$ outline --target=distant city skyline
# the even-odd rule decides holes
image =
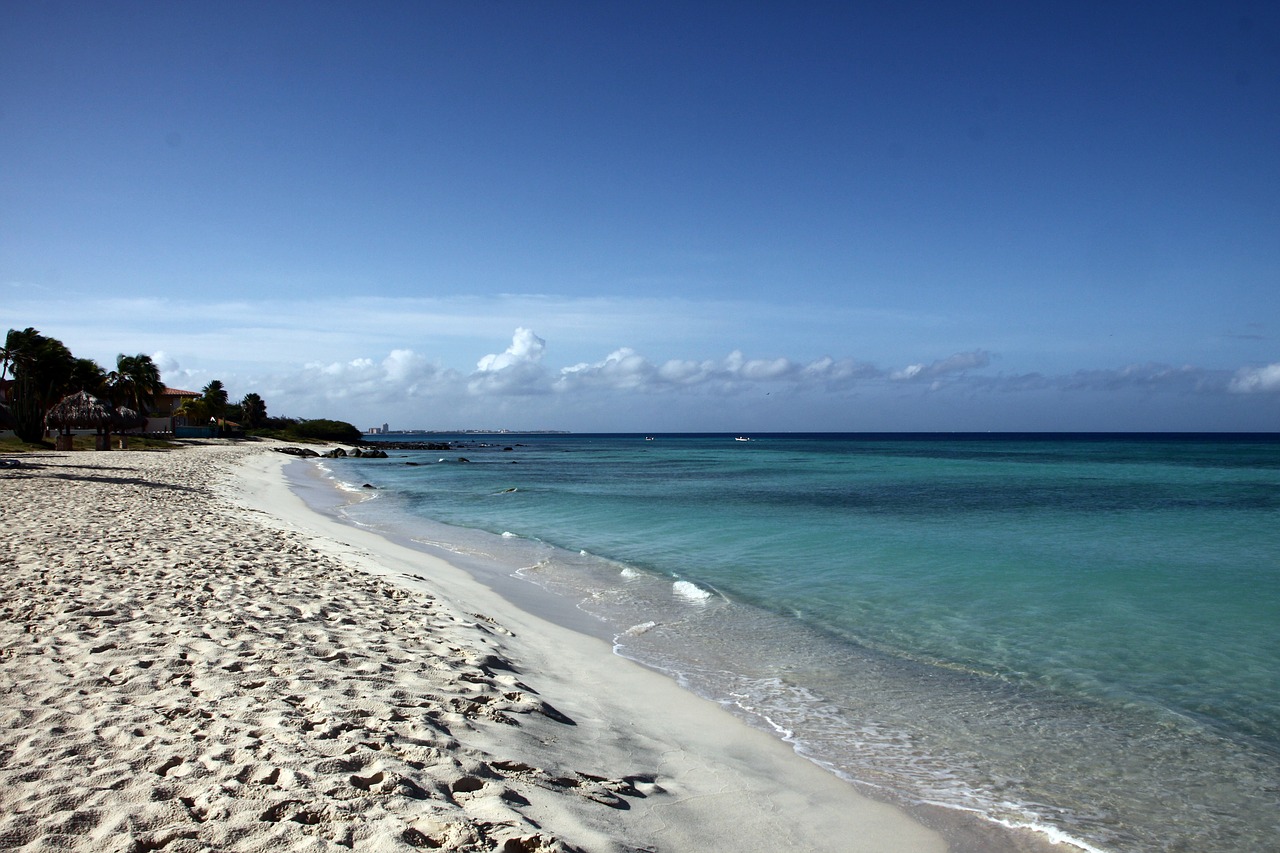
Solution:
[[[1262,431],[1280,427],[1280,8],[1271,3],[1149,4],[659,2],[523,4],[145,4],[109,1],[13,4],[0,41],[0,326],[32,327],[107,365],[120,353],[150,353],[174,387],[223,380],[232,396],[261,393],[271,414],[450,428],[481,423],[579,431]]]

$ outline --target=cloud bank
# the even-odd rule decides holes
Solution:
[[[804,361],[781,356],[751,357],[736,349],[719,358],[654,360],[630,347],[618,347],[599,359],[558,366],[548,363],[554,346],[528,326],[519,326],[505,349],[480,356],[471,372],[448,368],[412,349],[396,348],[380,359],[361,357],[344,361],[312,362],[292,371],[258,377],[252,389],[263,394],[276,414],[343,417],[353,422],[395,420],[404,428],[452,428],[499,417],[541,420],[518,428],[577,428],[577,421],[590,422],[590,429],[628,429],[637,417],[671,416],[677,424],[680,412],[689,413],[690,423],[714,423],[714,413],[747,419],[768,399],[798,410],[811,404],[837,414],[856,405],[863,413],[899,400],[946,395],[957,399],[977,395],[1075,395],[1081,399],[1183,397],[1194,395],[1206,400],[1280,392],[1280,363],[1232,371],[1148,363],[1056,375],[992,373],[995,355],[980,348],[890,368],[847,357],[824,356]],[[163,350],[154,355],[167,377],[195,377]],[[230,388],[238,389],[244,382],[223,376]],[[827,428],[827,423],[809,423],[809,429]],[[617,412],[616,423],[603,413]],[[449,427],[439,421],[447,413]]]
[[[110,364],[118,352],[150,352],[170,385],[196,390],[216,377],[236,396],[252,391],[264,396],[273,415],[336,417],[361,425],[390,422],[406,428],[512,427],[585,430],[822,429],[1231,429],[1274,430],[1280,421],[1280,364],[1268,350],[1270,337],[1251,338],[1243,349],[1232,336],[1213,343],[1217,366],[1132,359],[1143,347],[1107,337],[1048,342],[994,328],[959,327],[946,317],[835,307],[661,298],[578,298],[526,295],[200,303],[166,299],[37,299],[26,293],[6,304],[12,326],[32,325],[64,341],[76,354]]]

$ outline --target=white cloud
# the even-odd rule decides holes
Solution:
[[[934,380],[947,375],[985,367],[990,364],[990,354],[982,349],[969,352],[957,353],[945,359],[935,361],[928,365],[921,363],[913,364],[890,374],[890,378],[896,381],[916,381],[930,379]]]
[[[263,384],[273,393],[284,397],[288,408],[309,410],[315,406],[307,401],[349,401],[355,403],[381,404],[413,398],[446,395],[457,390],[461,379],[455,372],[439,369],[424,357],[410,350],[402,349],[393,351],[381,361],[363,357],[343,362],[314,362],[304,365],[301,370],[268,380]]]
[[[151,358],[153,362],[162,374],[176,373],[181,369],[178,360],[162,350],[158,350],[151,354]]]
[[[515,331],[511,344],[503,353],[486,355],[480,359],[468,385],[469,392],[474,395],[517,396],[543,394],[549,391],[547,373],[540,365],[547,343],[530,329],[520,326]]]
[[[583,387],[600,387],[631,390],[640,390],[661,383],[656,370],[649,362],[630,348],[621,348],[609,354],[603,361],[592,364],[581,363],[561,369],[554,388],[561,392]]]
[[[860,380],[869,380],[883,376],[883,371],[870,364],[860,363],[848,358],[837,360],[825,355],[805,366],[801,372],[805,381],[818,382],[831,389],[848,387]]]
[[[531,330],[520,326],[515,331],[511,345],[502,354],[489,354],[480,359],[476,369],[481,372],[499,371],[524,364],[535,364],[540,361],[545,350],[546,342]]]
[[[419,381],[428,380],[435,376],[436,370],[426,358],[408,349],[396,349],[381,363],[388,382],[400,386],[406,386],[411,393]]]
[[[859,381],[877,378],[884,374],[876,368],[847,359],[837,360],[825,356],[805,365],[784,357],[769,359],[749,359],[739,350],[734,350],[722,359],[671,359],[657,366],[629,348],[615,350],[600,362],[579,364],[562,368],[554,386],[557,391],[566,392],[584,388],[597,388],[654,393],[682,390],[702,389],[715,393],[733,393],[756,387],[799,389],[819,386],[829,390],[847,388]]]
[[[1229,384],[1229,390],[1235,393],[1247,394],[1252,393],[1263,393],[1280,391],[1280,363],[1273,363],[1265,366],[1252,368],[1243,368],[1239,370]]]

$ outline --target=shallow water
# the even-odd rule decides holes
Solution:
[[[487,445],[471,436],[459,452],[391,451],[391,460],[335,460],[327,465],[340,479],[378,484],[377,498],[347,509],[352,519],[503,561],[527,579],[569,597],[611,629],[620,653],[658,668],[792,741],[799,751],[849,778],[901,799],[975,811],[992,821],[1031,826],[1103,850],[1268,850],[1280,831],[1280,442],[1212,437],[891,437],[787,435],[738,442],[723,436],[505,436]]]

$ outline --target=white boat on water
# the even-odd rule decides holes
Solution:
[[[752,438],[739,436],[735,438],[735,441],[745,442],[747,441],[751,441],[751,439]]]

